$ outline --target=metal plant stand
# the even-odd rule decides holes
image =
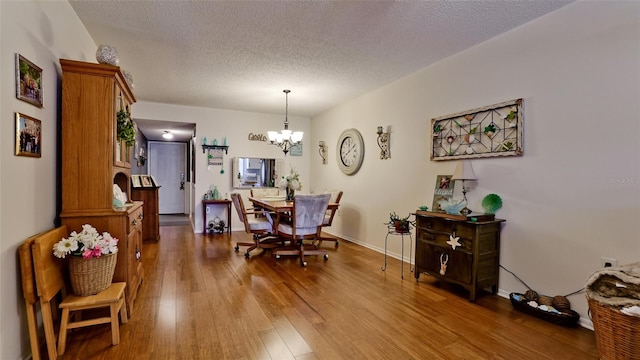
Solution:
[[[408,236],[410,243],[410,254],[409,258],[410,272],[414,272],[414,267],[412,267],[412,254],[413,242],[411,229],[404,231],[397,231],[393,225],[387,227],[387,231],[388,230],[385,238],[384,253],[384,264],[381,268],[382,271],[386,271],[387,265],[387,244],[389,235],[397,235],[401,236],[401,278],[404,278],[404,273],[403,269],[404,261],[404,240],[405,236]]]

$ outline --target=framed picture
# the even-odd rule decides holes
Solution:
[[[139,176],[141,177],[142,186],[145,187],[154,187],[154,186],[151,179],[149,175],[143,175]]]
[[[290,148],[290,155],[293,156],[301,156],[303,155],[302,144],[300,143],[298,144],[292,145]]]
[[[508,156],[519,156],[523,154],[523,121],[524,117],[523,104],[523,99],[514,100],[449,115],[432,119],[431,124],[432,133],[431,160],[448,160]]]
[[[29,116],[20,113],[16,113],[16,130],[15,151],[15,155],[20,156],[37,157],[41,157],[41,121]]]
[[[41,108],[43,107],[42,69],[31,62],[21,55],[16,53],[16,94],[17,98]]]
[[[431,211],[436,212],[444,212],[439,203],[442,200],[449,200],[453,197],[454,185],[452,178],[452,175],[437,175],[436,180],[434,195]]]
[[[140,177],[139,175],[131,175],[131,179],[132,185],[134,188],[141,188],[142,186],[141,182]]]

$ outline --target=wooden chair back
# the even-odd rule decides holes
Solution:
[[[322,226],[327,227],[331,226],[334,217],[336,212],[337,212],[337,208],[333,208],[335,209],[328,209],[325,215],[325,218],[323,222]],[[334,203],[339,204],[340,201],[343,194],[343,191],[337,190],[328,192],[331,194],[330,203]]]
[[[37,311],[36,305],[38,300],[32,257],[32,247],[38,234],[27,239],[18,249],[21,273],[21,280],[25,305],[32,358],[34,360],[40,360],[40,351],[39,346],[40,342],[38,336]],[[43,318],[43,322],[48,321]]]
[[[279,195],[279,188],[272,187],[268,187],[266,188],[252,188],[250,191],[251,197],[258,197],[275,196]]]
[[[237,212],[239,219],[243,222],[245,227],[245,231],[249,234],[250,230],[246,214],[246,210],[242,199],[239,193],[232,193],[231,195],[232,201]]]

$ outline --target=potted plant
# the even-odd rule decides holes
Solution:
[[[489,138],[493,137],[494,133],[498,130],[497,129],[494,123],[490,123],[489,125],[484,128],[484,132]]]
[[[390,214],[390,221],[385,224],[389,226],[393,226],[395,231],[401,233],[406,233],[410,231],[412,225],[415,223],[409,220],[410,214],[405,217],[401,217],[394,212],[390,213]]]
[[[131,121],[129,111],[122,109],[117,112],[117,141],[123,142],[128,146],[133,146],[135,142],[136,130],[133,122]]]

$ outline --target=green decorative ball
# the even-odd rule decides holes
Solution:
[[[502,206],[502,200],[499,195],[495,194],[489,194],[483,198],[482,202],[482,206],[486,214],[495,214],[495,212],[499,210]]]

